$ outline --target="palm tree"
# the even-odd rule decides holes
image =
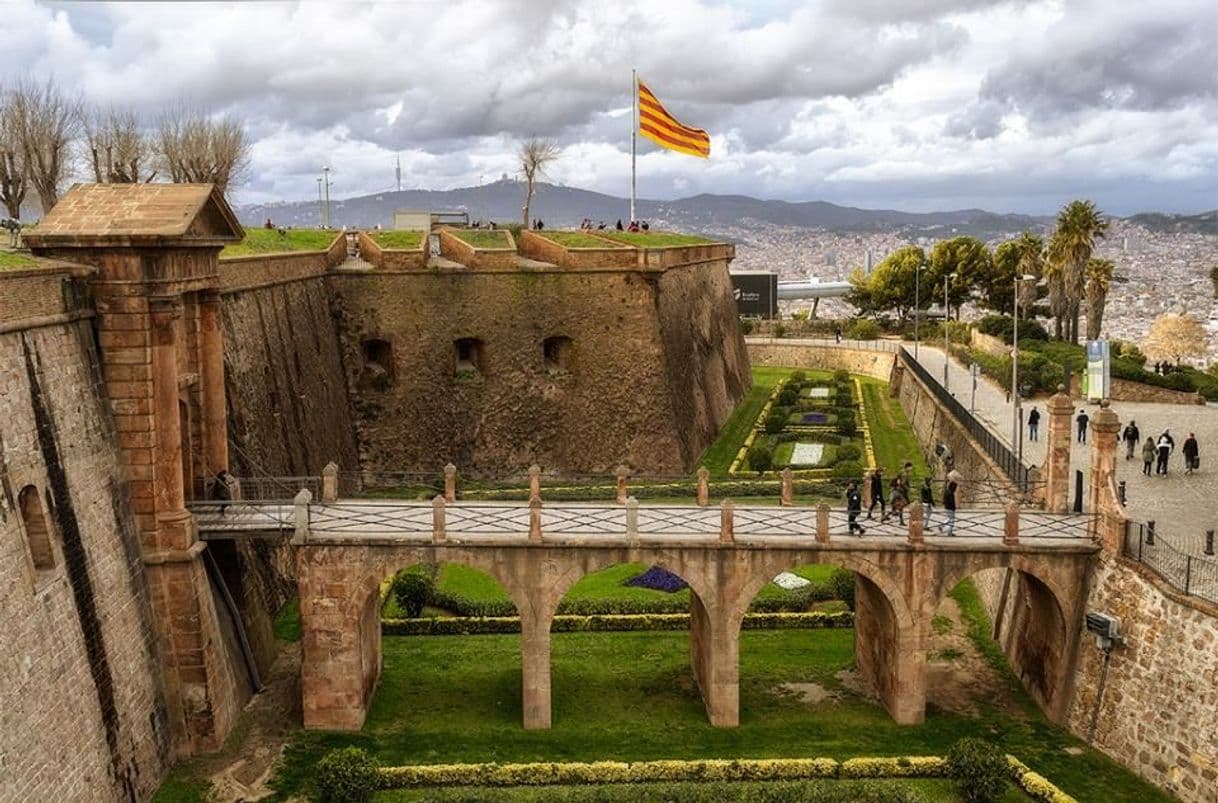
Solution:
[[[1063,324],[1069,312],[1069,301],[1065,283],[1065,258],[1062,240],[1055,231],[1046,249],[1044,267],[1044,276],[1048,285],[1048,295],[1050,311],[1054,319],[1054,338],[1062,341],[1066,336]]]
[[[1038,280],[1042,278],[1045,271],[1045,247],[1043,238],[1030,232],[1024,232],[1015,242],[1018,256],[1017,271],[1018,276],[1035,276]],[[1017,302],[1025,317],[1029,315],[1036,299],[1036,286],[1018,282],[1017,287]]]
[[[1087,325],[1087,340],[1099,339],[1107,294],[1114,276],[1114,264],[1110,259],[1092,258],[1087,262],[1086,275]]]
[[[1087,266],[1095,247],[1096,240],[1103,237],[1109,225],[1095,205],[1091,201],[1075,200],[1066,205],[1057,216],[1057,229],[1053,236],[1053,254],[1062,272],[1061,281],[1068,327],[1067,340],[1078,343],[1078,323],[1080,312],[1080,303],[1086,289],[1087,279]]]

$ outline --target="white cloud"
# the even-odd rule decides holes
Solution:
[[[387,190],[400,151],[405,185],[441,189],[513,172],[515,143],[533,134],[557,137],[566,149],[552,176],[566,183],[624,195],[628,184],[629,70],[635,66],[675,115],[712,133],[714,156],[707,163],[640,145],[640,195],[660,197],[713,192],[925,209],[958,201],[1000,210],[1047,211],[1068,195],[1091,195],[1109,210],[1218,207],[1207,187],[1218,185],[1218,105],[1212,76],[1218,72],[1218,32],[1208,0],[1163,0],[1154,4],[1047,0],[764,0],[622,0],[614,4],[555,0],[385,3],[32,4],[8,3],[0,33],[0,75],[50,75],[99,104],[130,105],[151,119],[167,104],[185,100],[241,117],[255,142],[250,181],[236,192],[239,201],[314,197],[319,166],[332,164],[337,195]]]

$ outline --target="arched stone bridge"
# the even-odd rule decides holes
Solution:
[[[294,504],[233,503],[222,516],[214,503],[193,505],[202,538],[213,539],[289,530],[295,547],[302,618],[302,689],[305,728],[350,730],[361,727],[382,669],[379,585],[402,568],[422,562],[457,562],[481,570],[501,582],[521,614],[524,727],[545,729],[551,723],[550,624],[564,593],[584,575],[627,561],[662,566],[683,578],[691,588],[691,664],[712,724],[734,727],[739,721],[739,637],[743,615],[760,589],[780,572],[808,564],[833,564],[856,572],[856,662],[893,718],[900,723],[921,723],[925,709],[927,646],[934,612],[945,595],[960,581],[983,569],[1010,568],[1016,572],[1025,602],[1008,623],[1008,654],[1029,691],[1055,720],[1064,717],[1071,693],[1071,671],[1079,643],[1090,568],[1099,546],[1088,537],[1085,519],[1009,509],[961,511],[956,535],[945,537],[922,532],[921,511],[915,507],[907,530],[888,525],[863,537],[846,535],[846,513],[826,508],[656,506],[517,503],[421,503],[351,500],[317,504],[303,491]]]

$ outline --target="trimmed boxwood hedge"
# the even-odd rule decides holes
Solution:
[[[407,636],[510,634],[520,632],[520,618],[515,616],[497,617],[467,617],[382,620],[382,635]],[[604,632],[671,631],[687,630],[689,626],[689,613],[678,613],[629,615],[556,615],[552,621],[551,632]],[[742,629],[828,629],[853,627],[854,617],[850,611],[812,611],[814,612],[746,613],[742,623]]]

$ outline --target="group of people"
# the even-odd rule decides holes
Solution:
[[[907,460],[898,474],[891,479],[886,505],[885,499],[883,469],[877,467],[868,480],[871,501],[865,517],[870,521],[878,504],[880,511],[880,525],[886,522],[895,515],[901,525],[905,524],[904,512],[911,502],[913,464]],[[956,521],[958,484],[950,474],[943,488],[943,520],[938,526],[938,530],[945,535],[952,535]],[[857,483],[853,480],[848,483],[846,494],[849,533],[863,536],[867,530],[857,521],[862,513],[862,496]],[[918,491],[923,514],[923,526],[930,527],[935,508],[934,490],[931,478],[926,476]]]
[[[1167,477],[1170,457],[1175,449],[1175,441],[1169,429],[1165,429],[1157,439],[1149,435],[1141,447],[1141,455],[1143,463],[1143,474],[1150,477],[1153,463],[1155,476]],[[1183,444],[1181,450],[1184,460],[1184,474],[1191,474],[1200,467],[1199,446],[1195,433],[1190,432]],[[1131,420],[1122,431],[1121,438],[1126,446],[1125,460],[1133,459],[1136,447],[1141,441],[1141,434],[1135,421]]]
[[[584,218],[580,226],[580,230],[583,231],[603,230],[607,227],[604,221],[599,221],[595,226],[590,218]],[[620,230],[620,221],[618,227]]]

